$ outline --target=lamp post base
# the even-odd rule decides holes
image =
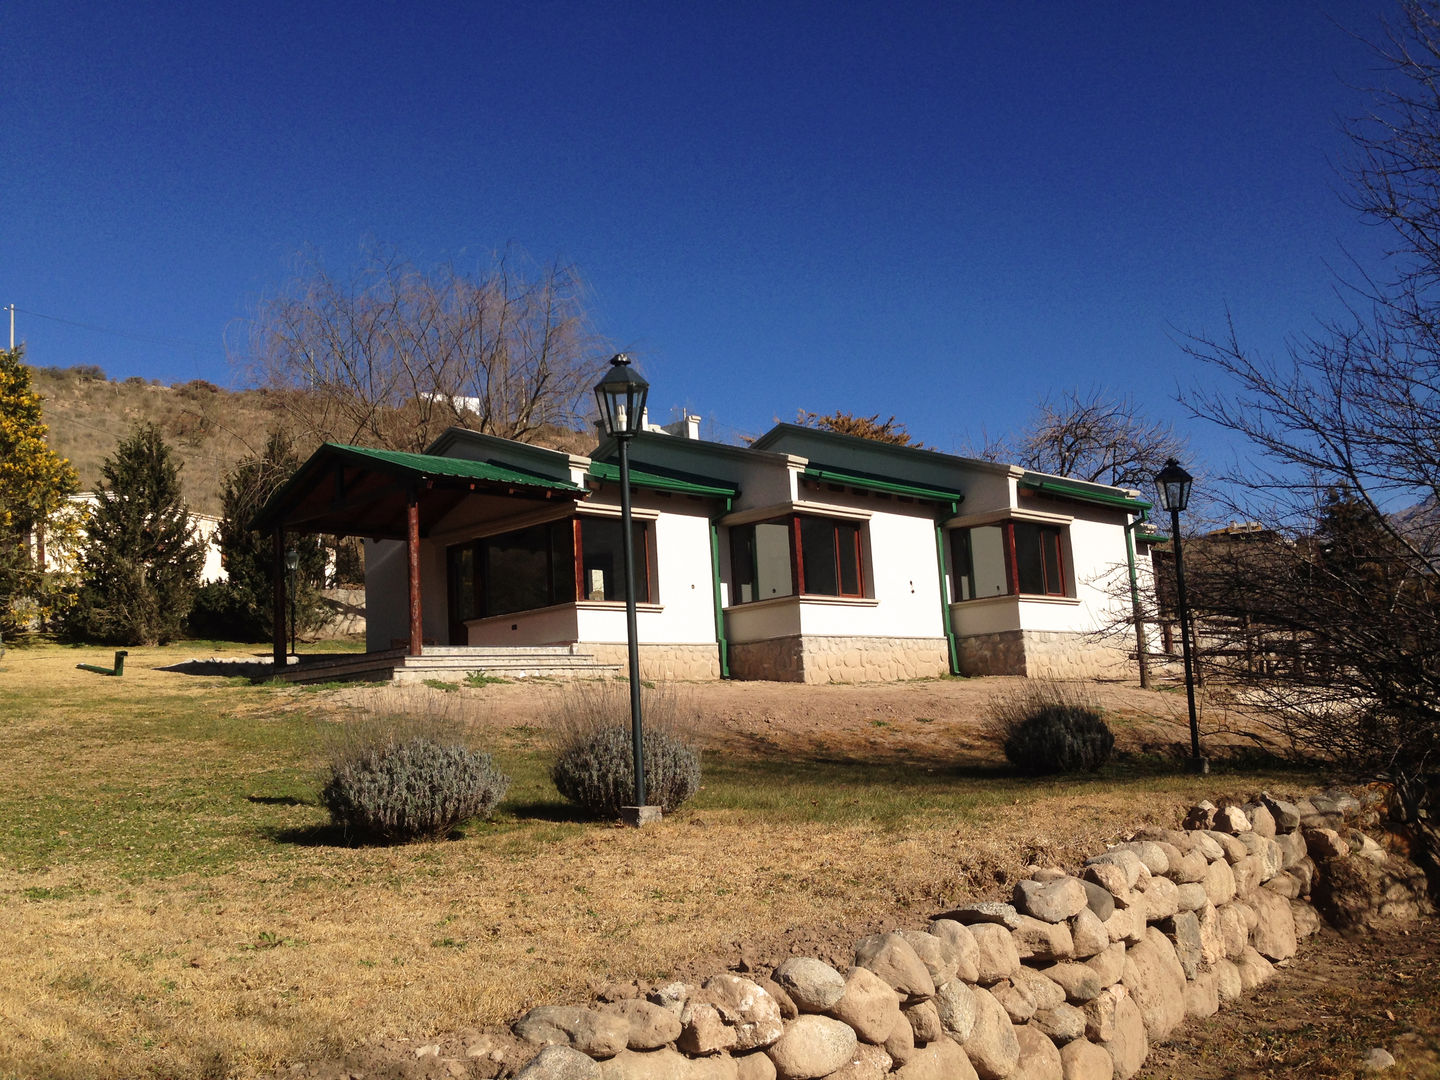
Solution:
[[[1199,775],[1208,775],[1210,770],[1210,765],[1208,759],[1203,757],[1192,757],[1187,759],[1186,768],[1188,772]]]
[[[628,827],[640,828],[649,825],[659,824],[662,819],[662,808],[658,806],[625,806],[621,808],[621,822]]]

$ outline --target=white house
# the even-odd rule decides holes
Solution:
[[[218,535],[220,519],[212,515],[190,512],[189,518],[194,534],[205,550],[205,558],[200,575],[201,584],[226,580],[227,574],[223,566]],[[38,529],[30,540],[42,572],[69,572],[77,569],[78,553],[52,541],[47,543],[46,532]],[[87,491],[68,496],[65,507],[54,513],[52,525],[63,516],[73,520],[83,529],[83,524],[99,501],[97,493]]]
[[[1122,675],[1134,670],[1130,582],[1148,588],[1148,551],[1147,503],[1130,491],[1035,473],[1024,469],[782,423],[746,448],[704,441],[689,422],[640,434],[630,443],[641,665],[645,677],[773,679],[812,682],[880,680],[945,674]],[[570,645],[608,662],[623,663],[626,639],[616,446],[604,441],[588,458],[451,428],[421,455],[330,445],[321,448],[262,512],[260,524],[276,530],[324,531],[366,536],[367,646],[372,651]]]

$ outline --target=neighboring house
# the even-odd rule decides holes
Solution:
[[[222,564],[218,534],[220,519],[214,516],[192,512],[189,516],[193,529],[205,548],[206,557],[201,571],[200,580],[202,584],[226,580],[227,576]],[[31,541],[42,572],[67,572],[77,569],[77,553],[52,543],[47,543],[44,532],[38,531]],[[56,513],[78,517],[83,529],[83,522],[88,518],[91,508],[99,503],[95,492],[82,492],[68,497],[66,507]]]
[[[691,417],[663,433],[651,428],[630,443],[641,665],[645,677],[775,679],[811,682],[881,680],[957,673],[1077,676],[1124,675],[1132,671],[1135,637],[1129,623],[1136,534],[1142,586],[1149,588],[1149,528],[1137,528],[1150,506],[1130,491],[1039,474],[1024,469],[782,423],[746,448],[704,441]],[[626,632],[616,445],[607,440],[588,458],[452,428],[422,454],[323,445],[263,510],[256,524],[269,529],[366,535],[367,648],[486,647],[569,644],[609,662],[624,663]]]

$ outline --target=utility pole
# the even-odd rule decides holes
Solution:
[[[12,352],[15,347],[15,304],[8,305],[9,315],[9,348]]]

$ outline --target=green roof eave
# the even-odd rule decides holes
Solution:
[[[1136,536],[1137,542],[1153,545],[1157,544],[1168,543],[1169,536],[1153,532],[1137,532]]]
[[[826,482],[841,484],[859,489],[911,496],[916,498],[950,504],[957,504],[964,500],[964,494],[958,491],[928,487],[888,478],[812,464],[805,467],[803,474]]]
[[[305,497],[305,493],[330,467],[356,468],[419,483],[435,480],[457,483],[484,483],[578,494],[584,490],[575,484],[487,462],[399,451],[383,450],[330,443],[320,446],[281,487],[274,492],[254,518],[250,528],[265,529],[283,521],[288,506]]]
[[[707,497],[732,498],[738,494],[738,488],[711,478],[699,478],[674,474],[663,474],[632,467],[629,471],[631,484],[638,487]],[[619,466],[607,462],[591,461],[587,475],[605,482],[619,482]]]
[[[466,480],[483,480],[498,483],[546,488],[554,490],[573,491],[581,490],[574,484],[507,466],[497,465],[489,462],[416,453],[349,446],[338,444],[324,444],[329,450],[358,464],[372,464],[394,472],[413,475],[417,478],[438,477]]]
[[[1057,478],[1027,474],[1018,481],[1021,487],[1056,497],[1122,509],[1138,514],[1149,510],[1154,506],[1150,502],[1121,494],[1117,489]]]

